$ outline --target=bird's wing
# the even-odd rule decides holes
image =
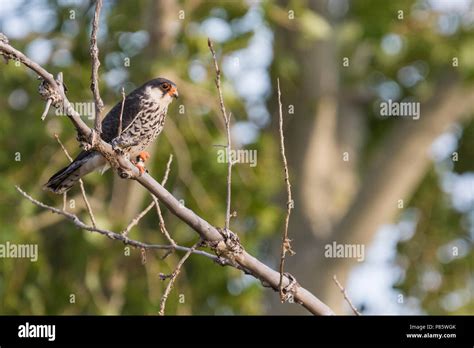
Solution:
[[[84,150],[82,151],[78,154],[74,160],[75,161],[79,161],[87,157],[91,152],[92,151],[86,151]]]
[[[102,122],[102,139],[107,142],[111,142],[113,139],[119,135],[118,132],[120,116],[122,105],[122,101],[120,101],[111,109]],[[122,117],[122,132],[130,125],[132,124],[135,118],[139,116],[140,110],[140,99],[138,94],[130,94],[125,100],[124,109]]]
[[[121,101],[115,105],[104,118],[102,122],[102,139],[107,142],[111,142],[114,138],[118,136],[118,131],[120,116],[122,105],[122,101]],[[124,109],[122,117],[122,132],[130,125],[132,124],[135,118],[139,116],[141,111],[140,106],[140,97],[136,94],[130,94],[125,100]],[[86,151],[82,150],[73,161],[80,161],[90,155],[92,151]]]

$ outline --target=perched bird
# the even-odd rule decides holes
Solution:
[[[149,155],[145,150],[150,143],[154,141],[163,129],[168,107],[174,98],[178,98],[178,92],[175,84],[171,81],[164,78],[157,78],[148,82],[131,92],[125,99],[123,110],[120,135],[120,117],[122,106],[122,101],[115,105],[102,121],[102,131],[101,138],[112,145],[115,151],[126,154],[135,164],[142,174],[145,170],[143,164],[148,159]],[[105,171],[109,167],[107,161],[98,151],[82,151],[71,164],[54,174],[44,186],[44,189],[60,194],[67,191],[82,177],[95,170]]]

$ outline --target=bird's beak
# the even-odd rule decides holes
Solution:
[[[171,97],[173,97],[177,99],[179,95],[176,87],[171,87],[171,88],[168,93]]]

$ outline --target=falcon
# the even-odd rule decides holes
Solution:
[[[144,170],[144,162],[149,158],[149,154],[144,150],[156,139],[163,129],[168,107],[174,98],[178,98],[178,92],[175,84],[170,80],[163,78],[157,78],[148,82],[131,92],[125,99],[123,105],[122,124],[120,129],[120,118],[122,107],[122,101],[116,104],[105,117],[102,122],[102,129],[101,138],[112,145],[114,150],[129,157],[143,174]],[[80,178],[95,170],[99,170],[103,173],[109,166],[105,158],[97,151],[92,150],[80,152],[73,162],[53,175],[43,188],[58,194],[62,194],[72,188]]]

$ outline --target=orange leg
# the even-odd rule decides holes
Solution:
[[[144,151],[143,151],[139,153],[136,159],[137,160],[135,164],[135,165],[139,170],[141,175],[142,174],[146,171],[145,165],[145,162],[150,158],[150,154],[148,152]]]

